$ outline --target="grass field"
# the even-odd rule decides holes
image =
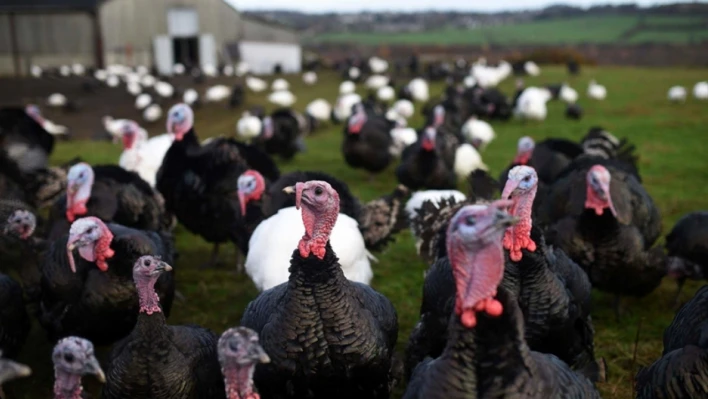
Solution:
[[[549,136],[578,139],[592,126],[600,124],[617,135],[629,137],[637,145],[641,158],[640,168],[647,188],[662,211],[665,233],[685,212],[708,208],[708,159],[706,155],[706,127],[708,123],[708,103],[689,99],[686,104],[669,104],[665,92],[674,84],[692,85],[708,76],[708,70],[589,68],[569,82],[581,93],[580,103],[587,113],[580,122],[564,120],[562,103],[551,103],[547,122],[526,124],[516,121],[494,124],[498,137],[483,155],[493,174],[497,174],[512,160],[518,138],[527,134],[539,140]],[[632,377],[640,366],[649,364],[661,354],[663,331],[673,317],[672,301],[675,285],[667,279],[657,291],[645,298],[625,300],[626,314],[620,323],[614,320],[611,296],[595,292],[593,317],[595,325],[597,354],[607,359],[609,382],[598,385],[604,398],[632,398]],[[227,327],[238,325],[243,309],[258,294],[247,276],[235,274],[231,266],[210,270],[200,270],[197,266],[208,256],[211,246],[179,227],[176,234],[180,257],[176,265],[178,289],[186,298],[186,302],[175,302],[171,324],[194,323],[209,327],[221,334]],[[416,256],[411,236],[406,231],[383,253],[378,255],[373,286],[390,298],[398,311],[400,326],[398,349],[402,351],[418,315],[425,264]],[[324,170],[347,182],[355,195],[366,201],[389,191],[396,184],[392,166],[370,184],[366,173],[348,168],[343,161],[340,150],[341,126],[329,126],[307,139],[308,153],[299,155],[292,163],[281,164],[283,171],[302,170]],[[19,399],[35,399],[51,397],[52,375],[50,361],[51,348],[36,325],[20,359],[34,368],[35,378],[8,384],[5,389]],[[59,144],[53,158],[56,163],[80,156],[92,163],[115,163],[121,150],[109,143],[77,142]],[[219,105],[213,105],[199,110],[196,115],[196,129],[201,138],[216,135],[231,135],[239,114]],[[290,79],[298,99],[297,108],[302,109],[311,100],[318,97],[335,99],[337,83],[333,75],[328,75],[314,88],[305,88],[296,76]],[[593,77],[608,88],[608,99],[603,102],[592,102],[584,97],[587,82]],[[544,68],[541,77],[526,80],[528,84],[542,84],[567,80],[564,68]],[[681,298],[688,301],[700,283],[690,283]],[[232,248],[225,248],[221,258],[231,265],[235,255]],[[99,392],[92,378],[86,378],[87,391]],[[249,104],[264,103],[263,98],[250,96]],[[510,79],[501,87],[510,94],[513,83]],[[151,133],[163,131],[163,123],[151,128]],[[100,360],[104,362],[107,351],[106,347],[99,351]],[[639,323],[642,329],[635,349],[635,337]],[[433,94],[441,92],[441,85],[433,86]],[[418,127],[422,118],[417,117],[411,124]]]
[[[473,45],[492,44],[505,45],[528,44],[547,44],[551,45],[589,43],[603,44],[608,43],[683,43],[708,40],[708,32],[705,28],[705,20],[700,17],[671,17],[653,16],[641,19],[637,16],[623,15],[611,16],[584,16],[561,19],[540,20],[508,25],[486,26],[474,29],[446,28],[421,32],[400,33],[354,32],[324,34],[311,39],[316,42],[345,42],[371,45],[386,44],[462,44]]]

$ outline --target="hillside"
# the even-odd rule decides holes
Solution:
[[[381,44],[470,44],[474,45],[495,44],[501,45],[516,44],[551,44],[610,43],[628,44],[659,43],[687,44],[708,41],[708,17],[698,16],[592,15],[584,16],[532,20],[526,22],[467,28],[453,28],[433,29],[416,32],[389,33],[385,32],[349,32],[323,33],[307,39],[314,43],[329,42],[351,43],[372,45]]]

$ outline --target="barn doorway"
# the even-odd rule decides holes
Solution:
[[[189,68],[199,65],[199,37],[172,37],[174,63],[180,63]]]

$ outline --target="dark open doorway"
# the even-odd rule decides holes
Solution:
[[[185,38],[173,38],[173,46],[174,62],[183,64],[187,67],[191,67],[199,64],[199,42],[198,37],[189,37]]]

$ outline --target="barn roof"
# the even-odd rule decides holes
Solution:
[[[106,0],[0,0],[0,12],[52,12],[75,11],[86,11],[94,9]]]

